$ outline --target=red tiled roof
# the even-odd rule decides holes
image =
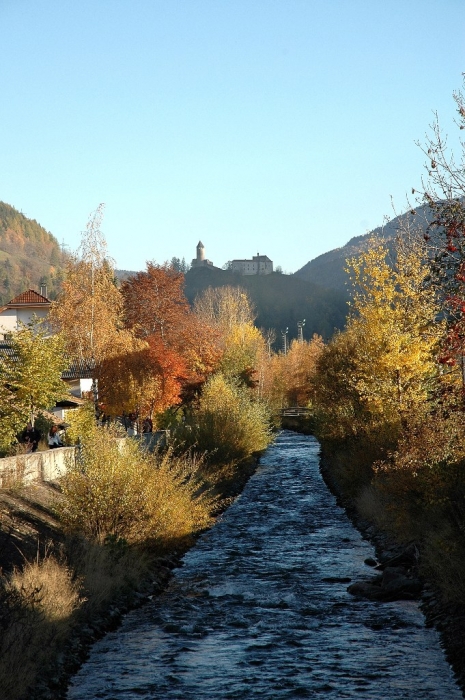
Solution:
[[[15,297],[15,298],[8,302],[7,306],[9,307],[18,305],[43,304],[51,304],[50,300],[37,292],[31,289],[30,289]]]

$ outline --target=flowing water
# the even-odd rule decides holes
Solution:
[[[462,698],[434,630],[425,627],[423,617],[415,602],[382,603],[356,599],[347,593],[348,581],[371,575],[363,559],[374,555],[372,546],[361,538],[320,478],[318,457],[319,447],[315,438],[283,431],[263,457],[258,470],[234,504],[185,556],[164,594],[126,616],[122,626],[94,646],[89,659],[72,681],[67,700],[127,700],[131,699],[184,700],[270,699],[307,698],[390,700],[434,698],[440,700]]]

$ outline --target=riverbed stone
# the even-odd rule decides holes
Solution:
[[[397,600],[407,600],[418,599],[421,593],[422,587],[422,583],[418,577],[410,574],[409,570],[403,567],[395,566],[389,566],[378,576],[369,580],[357,581],[349,586],[346,590],[352,595],[383,602],[391,602]]]

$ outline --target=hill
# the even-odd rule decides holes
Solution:
[[[47,295],[50,299],[54,299],[58,293],[63,275],[63,269],[66,258],[54,236],[48,232],[34,220],[28,218],[8,204],[0,201],[0,305],[5,304],[17,295],[29,288],[39,290],[41,284],[47,284]]]
[[[348,297],[349,293],[348,288],[349,278],[344,269],[348,258],[357,256],[367,249],[369,240],[373,235],[384,239],[390,247],[398,234],[408,226],[412,230],[424,232],[429,222],[430,211],[427,205],[416,208],[414,215],[408,212],[394,218],[385,224],[364,235],[351,238],[346,245],[323,254],[308,262],[293,275],[299,278],[328,288],[338,290]]]
[[[276,347],[280,345],[281,331],[289,328],[288,339],[297,338],[297,323],[305,320],[304,337],[309,340],[315,332],[327,339],[333,335],[335,329],[341,329],[344,325],[347,312],[347,306],[344,294],[337,290],[329,290],[293,275],[286,275],[275,272],[267,275],[241,275],[228,270],[222,270],[215,268],[202,267],[190,269],[185,275],[185,294],[191,305],[196,296],[209,287],[215,288],[229,285],[242,287],[247,291],[255,306],[257,314],[256,323],[257,327],[267,329],[274,328],[277,336]]]

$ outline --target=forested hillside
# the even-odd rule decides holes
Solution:
[[[47,231],[34,220],[29,219],[13,207],[0,201],[0,304],[4,304],[23,291],[31,287],[39,292],[41,284],[47,284],[47,296],[52,299],[56,297],[62,280],[65,257],[55,237]]]
[[[333,334],[335,329],[342,329],[347,315],[347,306],[344,295],[338,290],[329,290],[295,276],[276,273],[265,275],[239,275],[230,271],[226,271],[204,267],[190,269],[185,276],[185,295],[192,304],[197,295],[209,287],[240,286],[246,290],[255,306],[257,315],[255,323],[257,327],[265,329],[275,329],[279,346],[282,331],[289,328],[288,339],[297,338],[297,323],[305,319],[304,337],[308,339],[316,333],[328,340]]]

